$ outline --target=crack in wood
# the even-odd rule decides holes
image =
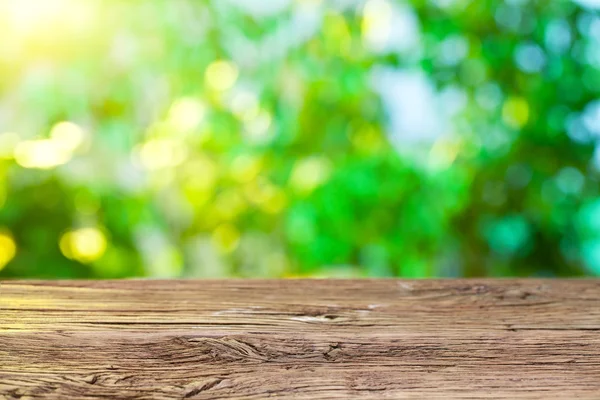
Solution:
[[[195,396],[201,393],[209,390],[213,388],[219,384],[225,379],[221,378],[220,379],[216,379],[212,381],[205,384],[199,388],[194,389],[186,393],[182,398],[187,399]]]

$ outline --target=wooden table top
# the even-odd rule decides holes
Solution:
[[[600,399],[600,280],[476,280],[418,281],[390,280],[166,281],[142,280],[134,281],[0,281],[0,399],[190,399],[235,398],[261,399],[271,397],[315,399],[320,398],[468,399],[479,398],[525,399]]]

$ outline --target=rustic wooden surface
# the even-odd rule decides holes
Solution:
[[[44,282],[0,281],[0,399],[183,399],[288,397],[310,399],[320,398],[469,399],[479,398],[528,399],[600,399],[600,281],[503,280],[401,281],[396,280],[338,281],[146,281]]]

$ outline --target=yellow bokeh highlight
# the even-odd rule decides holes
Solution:
[[[216,183],[219,177],[219,170],[217,164],[209,157],[205,155],[196,155],[194,159],[187,162],[181,167],[183,185],[182,189],[187,199],[194,208],[198,209],[205,206],[212,198]]]
[[[392,20],[393,10],[391,4],[385,0],[369,0],[365,5],[363,12],[363,17],[361,25],[362,38],[365,43],[371,47],[379,48],[386,43],[392,31]]]
[[[507,100],[504,104],[502,110],[502,116],[503,120],[508,126],[512,128],[517,129],[521,128],[526,125],[529,120],[530,114],[530,110],[528,102],[524,98],[518,97],[512,97]]]
[[[241,183],[245,183],[254,180],[259,174],[261,170],[262,166],[262,160],[258,157],[253,156],[249,155],[240,155],[235,158],[231,164],[230,169],[230,174],[233,179],[237,182]]]
[[[61,143],[51,139],[34,140],[24,141],[20,143],[15,147],[14,154],[15,161],[21,166],[25,168],[46,169],[51,169],[66,163],[71,159],[72,154],[69,150],[64,148]]]
[[[18,134],[14,132],[5,132],[0,134],[0,159],[10,159],[14,158],[14,151],[20,140],[20,138]]]
[[[80,126],[72,122],[67,121],[63,121],[56,124],[50,129],[49,138],[45,139],[37,139],[18,142],[18,135],[9,133],[0,136],[0,152],[6,159],[8,157],[7,153],[12,146],[13,150],[13,156],[17,164],[25,168],[44,169],[51,169],[69,162],[73,156],[73,154],[83,143],[85,139],[85,132]]]
[[[272,252],[265,257],[264,262],[265,268],[269,276],[281,276],[285,274],[285,272],[290,270],[290,262],[288,258],[284,252]]]
[[[81,146],[85,139],[85,134],[82,128],[78,125],[72,122],[66,121],[55,124],[50,131],[50,139],[67,152],[73,152]]]
[[[15,27],[21,30],[26,31],[38,29],[50,22],[55,22],[60,21],[64,15],[69,13],[73,5],[73,0],[48,0],[32,3],[22,0],[4,0],[1,5],[1,11],[5,13],[9,21],[13,23]]]
[[[240,232],[234,225],[230,224],[222,224],[215,229],[212,236],[212,243],[220,252],[225,253],[231,253],[238,247],[240,239]]]
[[[176,130],[184,132],[195,129],[204,118],[206,111],[204,104],[198,99],[191,97],[185,97],[175,101],[168,110],[168,121]]]
[[[159,139],[151,139],[138,147],[134,153],[134,161],[143,168],[149,170],[157,170],[176,166],[182,163],[187,158],[187,151],[185,145],[180,141],[173,139],[161,138]]]
[[[282,211],[289,202],[284,190],[274,185],[265,179],[258,179],[260,180],[253,181],[247,184],[244,188],[244,193],[247,199],[265,212],[272,214],[276,214]]]
[[[446,138],[440,138],[434,143],[429,153],[429,157],[428,161],[430,166],[435,169],[445,169],[451,166],[458,156],[461,146],[460,142],[456,140],[450,140]]]
[[[231,189],[222,192],[215,198],[214,206],[219,215],[222,219],[229,220],[234,218],[246,210],[247,204],[245,200],[237,191]]]
[[[62,236],[59,242],[59,246],[62,253],[68,258],[83,263],[90,263],[100,258],[105,253],[107,246],[107,241],[105,236],[101,230],[93,227],[88,227],[67,232]]]
[[[272,190],[267,191],[265,195],[265,201],[261,204],[261,209],[270,214],[277,214],[284,210],[287,204],[288,200],[286,195],[284,191],[276,187],[273,187]]]
[[[353,146],[357,151],[365,153],[373,153],[381,150],[385,143],[382,133],[375,126],[367,125],[351,131],[349,134],[349,138]]]
[[[348,40],[351,40],[352,36],[348,24],[345,19],[342,15],[337,15],[333,14],[328,17],[326,26],[327,32],[331,36],[341,42]]]
[[[290,178],[290,185],[299,192],[308,193],[312,191],[324,183],[328,180],[332,169],[331,162],[325,157],[314,156],[298,161],[295,165]]]
[[[205,83],[212,89],[218,91],[224,91],[232,88],[237,80],[239,73],[237,66],[231,62],[223,60],[219,60],[212,63],[208,66],[205,72]]]
[[[324,33],[328,50],[335,54],[335,53],[339,53],[345,56],[351,55],[352,41],[352,35],[345,18],[341,15],[332,14],[327,16],[324,23]]]
[[[5,232],[0,232],[0,270],[2,270],[15,256],[17,252],[17,247],[15,242],[13,238],[9,233]]]
[[[183,166],[183,171],[185,178],[186,186],[198,191],[209,191],[213,189],[219,177],[219,170],[217,164],[210,157],[203,155],[197,155]]]

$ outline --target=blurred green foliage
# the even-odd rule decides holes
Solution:
[[[1,0],[0,5],[0,227],[0,277],[83,278],[161,277],[400,276],[568,276],[600,274],[600,196],[598,185],[600,118],[600,17],[594,0],[427,1],[291,0],[145,1]]]

